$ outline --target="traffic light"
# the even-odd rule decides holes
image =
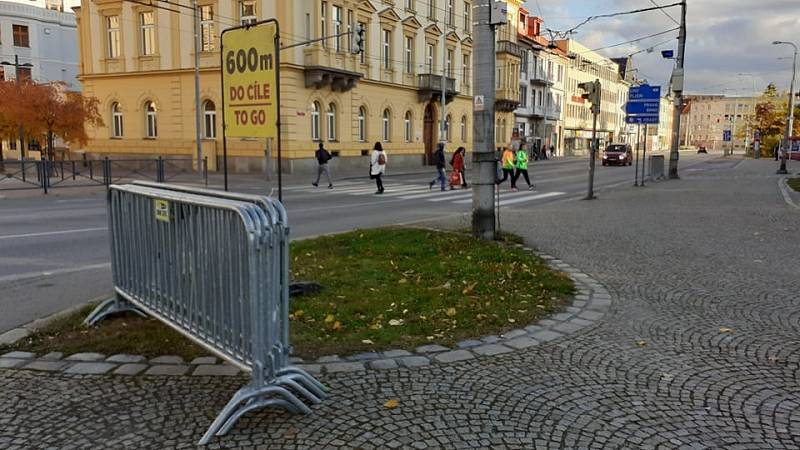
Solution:
[[[594,82],[589,82],[581,83],[577,86],[585,92],[580,96],[589,102],[591,106],[593,114],[599,114],[600,110],[601,94],[601,84],[599,80],[595,80]]]
[[[365,37],[366,29],[363,24],[359,23],[356,27],[355,32],[353,38],[353,46],[352,53],[355,54],[363,53],[365,49]]]

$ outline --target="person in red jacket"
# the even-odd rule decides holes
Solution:
[[[464,147],[459,147],[456,151],[452,158],[451,163],[454,172],[460,175],[461,188],[466,189],[467,185],[465,174],[465,153],[466,151]],[[454,189],[454,185],[451,184],[451,189]]]

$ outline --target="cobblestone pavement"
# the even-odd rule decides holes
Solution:
[[[228,436],[214,441],[208,448],[602,448],[797,448],[800,444],[800,308],[799,213],[785,204],[768,161],[750,161],[739,164],[710,164],[702,170],[684,173],[682,180],[602,192],[597,202],[563,202],[504,215],[504,226],[527,237],[528,243],[586,272],[607,287],[614,301],[611,312],[599,323],[570,336],[524,350],[447,365],[323,375],[334,393],[308,417],[263,410],[246,416]],[[0,369],[0,448],[190,448],[244,379],[224,377],[125,377],[52,374]],[[389,399],[399,399],[399,407],[389,410],[382,405]]]

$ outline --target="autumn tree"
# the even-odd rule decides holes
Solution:
[[[775,147],[783,138],[786,128],[788,113],[788,100],[779,96],[776,86],[770,83],[760,97],[756,106],[756,111],[755,128],[761,132],[761,149],[762,155],[770,155]],[[793,128],[793,135],[800,135],[800,121],[795,121]],[[800,106],[795,107],[795,117],[800,117]]]

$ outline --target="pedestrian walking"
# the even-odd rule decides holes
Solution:
[[[773,149],[774,160],[777,161],[779,160],[779,155],[780,143],[779,143],[775,145]]]
[[[451,163],[454,172],[460,175],[460,184],[463,189],[467,189],[468,186],[466,181],[465,172],[465,155],[466,149],[463,147],[459,147],[456,151],[452,158]],[[455,185],[451,184],[451,189],[453,189]]]
[[[318,163],[317,170],[317,176],[316,181],[311,184],[315,187],[318,187],[321,176],[323,173],[326,175],[328,182],[328,188],[333,190],[333,186],[329,168],[328,163],[332,158],[331,154],[325,149],[323,143],[319,143],[318,150],[314,153]]]
[[[528,190],[534,190],[534,185],[531,183],[528,172],[528,163],[529,159],[528,155],[524,149],[520,148],[516,153],[515,160],[515,167],[516,171],[512,180],[512,185],[516,190],[516,182],[522,175],[528,185]]]
[[[371,156],[370,171],[370,178],[375,180],[377,188],[376,194],[383,194],[385,189],[382,181],[382,177],[385,172],[387,160],[386,154],[384,151],[380,142],[376,142],[373,148],[373,151]]]
[[[554,145],[550,145],[549,149],[550,153],[550,156],[552,159],[555,155],[555,149]]]
[[[437,176],[429,184],[429,190],[435,185],[437,181],[440,182],[441,191],[445,191],[446,176],[445,173],[445,162],[444,145],[443,143],[439,143],[435,152],[433,156],[437,171]]]
[[[504,148],[501,161],[503,175],[503,179],[498,179],[496,183],[499,189],[500,184],[501,184],[510,178],[511,186],[511,191],[516,191],[515,179],[514,175],[515,165],[515,155],[509,148],[505,147]]]

